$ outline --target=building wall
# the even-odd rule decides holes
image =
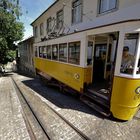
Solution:
[[[47,23],[46,22],[49,17],[53,17],[56,18],[56,14],[59,10],[63,9],[64,11],[64,25],[65,29],[64,32],[67,33],[71,33],[75,31],[75,30],[79,31],[81,30],[85,30],[89,28],[93,28],[97,26],[100,26],[108,24],[122,21],[127,20],[140,19],[140,14],[139,16],[140,10],[140,1],[138,0],[118,0],[118,7],[117,9],[107,13],[103,14],[98,14],[98,12],[99,0],[83,0],[83,14],[82,18],[83,18],[82,22],[77,24],[72,24],[72,1],[74,0],[58,0],[55,4],[44,13],[36,20],[32,23],[33,27],[38,26],[38,35],[35,39],[35,42],[40,42],[42,37],[47,37],[46,27]],[[39,27],[42,22],[44,25],[44,35],[40,36],[40,27]]]
[[[30,72],[31,75],[34,75],[35,74],[34,65],[33,59],[34,55],[33,42],[33,37],[30,38],[19,43],[18,48],[19,46],[19,52],[20,56],[19,67],[20,70],[26,72]]]

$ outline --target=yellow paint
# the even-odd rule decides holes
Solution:
[[[135,114],[139,108],[140,102],[140,93],[138,92],[136,93],[138,87],[140,87],[140,79],[132,79],[120,77],[114,77],[113,86],[111,101],[111,111],[114,117],[123,120],[128,120],[132,119]]]
[[[87,84],[92,82],[91,78],[91,74],[92,70],[89,66],[89,68],[83,68],[76,66],[62,63],[45,59],[37,58],[34,59],[35,64],[35,68],[36,68],[45,73],[58,80],[74,89],[80,92],[84,87],[84,83],[86,82]]]

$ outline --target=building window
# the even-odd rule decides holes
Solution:
[[[47,32],[51,32],[52,30],[52,25],[51,21],[52,21],[51,17],[47,19]]]
[[[42,22],[40,25],[40,35],[42,36],[44,33],[44,26]]]
[[[73,43],[69,43],[68,48],[68,62],[74,64],[78,64],[79,66],[80,62],[80,42],[71,42]]]
[[[58,60],[58,45],[52,45],[52,60]]]
[[[62,28],[63,24],[63,10],[59,10],[61,11],[57,12],[57,29]]]
[[[47,45],[47,59],[51,59],[52,53],[50,44],[48,47]]]
[[[35,39],[38,35],[38,29],[36,25],[34,29],[34,33]]]
[[[74,0],[72,3],[72,24],[76,24],[77,23],[82,22],[82,0]]]
[[[59,61],[66,62],[67,62],[67,43],[63,43],[65,44],[59,44]]]
[[[99,0],[99,14],[100,14],[111,11],[117,8],[117,4],[118,0]]]

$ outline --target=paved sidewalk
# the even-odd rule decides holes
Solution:
[[[10,77],[0,77],[0,140],[30,140],[30,136],[27,130],[22,113],[22,108],[20,103],[13,85],[12,81]]]

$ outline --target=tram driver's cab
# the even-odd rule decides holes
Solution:
[[[114,117],[124,120],[128,120],[132,119],[140,107],[140,37],[139,32],[129,33],[123,33],[123,31],[120,35],[119,39],[120,39],[118,46],[117,56],[116,63],[114,78],[112,88],[111,98],[110,105],[111,106],[110,110],[112,113]]]

